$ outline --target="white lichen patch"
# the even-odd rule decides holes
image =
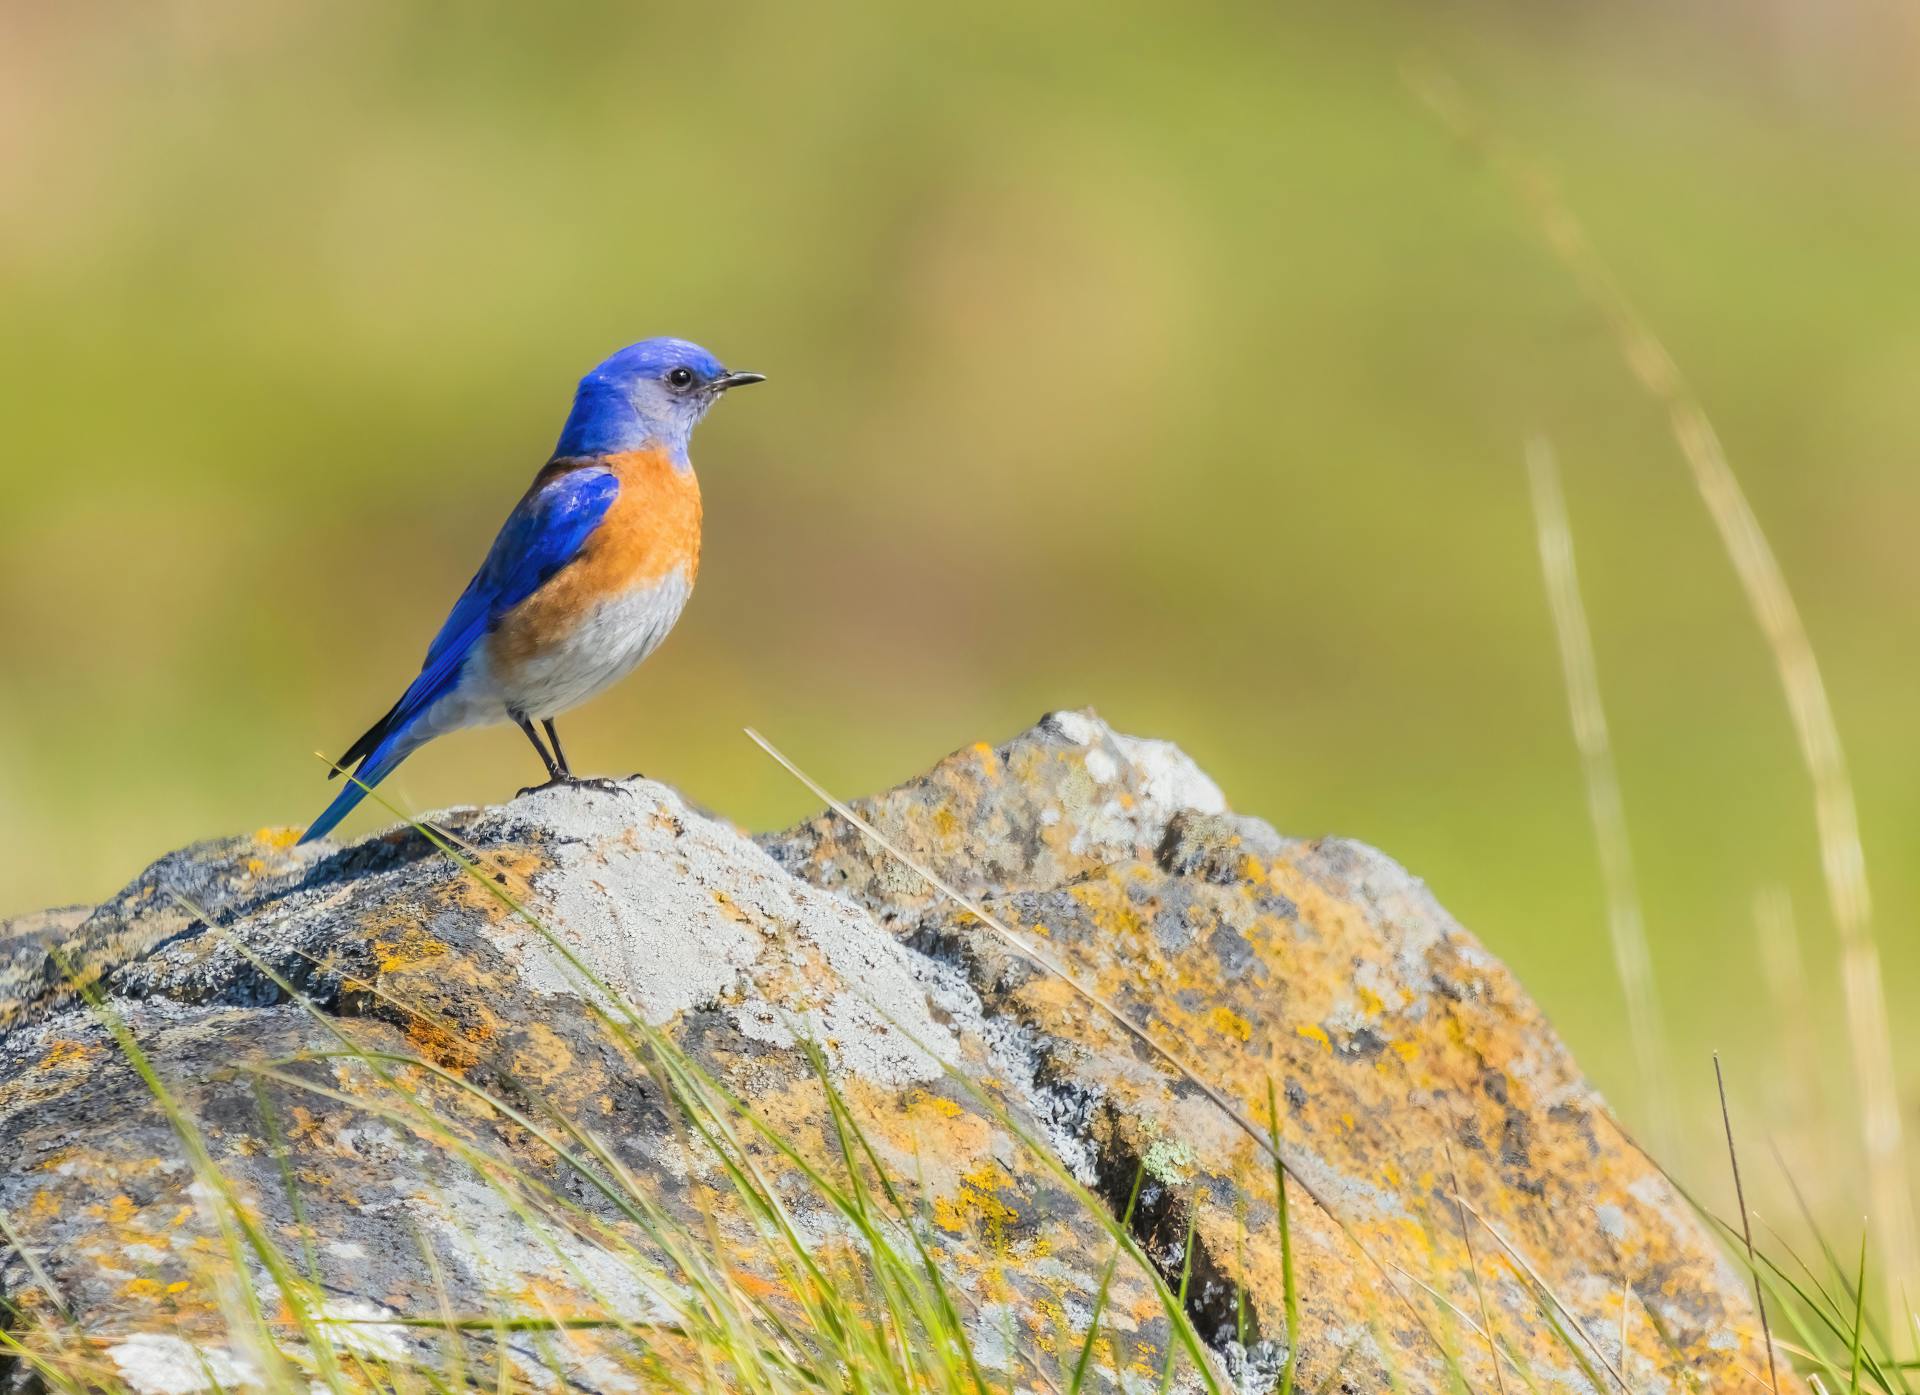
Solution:
[[[666,1321],[672,1314],[671,1305],[642,1278],[644,1270],[610,1247],[582,1242],[557,1230],[530,1225],[498,1189],[471,1175],[451,1177],[406,1202],[417,1230],[437,1240],[452,1262],[468,1276],[476,1288],[510,1305],[533,1279],[561,1290],[580,1277],[599,1304],[637,1319]]]
[[[1109,732],[1112,741],[1136,772],[1148,801],[1150,817],[1158,817],[1162,823],[1178,811],[1192,811],[1205,814],[1224,814],[1229,806],[1221,789],[1179,747],[1168,741],[1132,737]]]
[[[1074,744],[1087,746],[1111,732],[1102,722],[1086,713],[1072,710],[1061,710],[1048,714],[1043,721],[1042,726]]]
[[[382,1306],[360,1299],[341,1299],[325,1304],[318,1314],[329,1337],[338,1346],[377,1360],[400,1361],[408,1358],[407,1328],[390,1320],[396,1315]]]
[[[735,833],[689,815],[671,791],[649,782],[637,782],[618,793],[565,789],[532,795],[487,820],[536,820],[550,832],[549,866],[535,876],[531,912],[538,926],[513,917],[490,925],[489,934],[535,993],[596,995],[596,980],[656,1024],[720,994],[753,962],[760,936],[715,893],[736,898],[742,886],[739,848],[753,849]]]
[[[196,1346],[177,1336],[157,1333],[134,1333],[109,1346],[105,1352],[129,1387],[141,1395],[195,1395],[199,1392],[261,1385],[259,1371],[247,1360],[219,1348]]]
[[[1085,750],[1079,761],[1085,779],[1066,778],[1060,785],[1075,832],[1069,847],[1074,854],[1117,856],[1155,844],[1169,821],[1178,813],[1223,814],[1229,808],[1219,787],[1171,742],[1121,735],[1087,712],[1062,711],[1049,714],[1042,725],[1047,731]]]
[[[691,1009],[729,1000],[732,1021],[747,1037],[785,1048],[803,1034],[823,1044],[834,1067],[889,1086],[926,1082],[941,1075],[941,1064],[916,1041],[950,1062],[958,1058],[951,1032],[932,1017],[905,950],[864,911],[840,897],[806,888],[734,828],[692,812],[669,787],[642,781],[615,792],[564,790],[530,797],[512,817],[535,813],[550,832],[548,868],[534,876],[536,927],[516,918],[494,923],[487,932],[536,992],[595,996],[605,987],[657,1025]],[[804,997],[760,984],[805,979]]]
[[[1147,1175],[1156,1181],[1169,1186],[1181,1186],[1191,1178],[1196,1159],[1193,1148],[1182,1139],[1159,1139],[1148,1146],[1140,1162]]]
[[[1087,751],[1084,762],[1087,772],[1097,782],[1103,784],[1111,783],[1119,777],[1121,770],[1118,760],[1108,751],[1099,747],[1093,747]]]

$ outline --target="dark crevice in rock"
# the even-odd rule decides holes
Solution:
[[[1130,1231],[1170,1288],[1177,1292],[1185,1279],[1187,1315],[1203,1340],[1222,1354],[1232,1345],[1240,1347],[1243,1361],[1264,1362],[1277,1347],[1284,1361],[1284,1346],[1262,1338],[1257,1311],[1219,1258],[1190,1231],[1190,1204],[1180,1190],[1145,1172],[1146,1160],[1122,1143],[1117,1112],[1108,1105],[1097,1152],[1095,1190],[1116,1216],[1125,1216],[1131,1198]]]
[[[14,1353],[10,1348],[0,1347],[0,1395],[45,1395],[45,1383],[39,1371],[29,1362]],[[12,1338],[24,1329],[25,1317],[10,1300],[4,1284],[5,1273],[0,1270],[0,1337]]]

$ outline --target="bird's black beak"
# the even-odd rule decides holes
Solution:
[[[749,372],[729,372],[714,380],[712,385],[715,391],[723,392],[733,388],[765,381],[765,375]]]

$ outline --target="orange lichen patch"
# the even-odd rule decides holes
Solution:
[[[30,1233],[53,1234],[52,1227],[65,1226],[75,1237],[73,1247],[102,1278],[117,1282],[119,1296],[144,1303],[173,1302],[183,1290],[168,1287],[178,1279],[178,1267],[183,1261],[182,1248],[154,1214],[155,1207],[141,1205],[123,1191],[101,1200],[81,1200],[71,1208],[53,1203],[30,1207],[24,1217]],[[124,1174],[152,1172],[136,1162],[114,1170],[109,1159],[95,1157],[89,1167],[90,1180],[105,1182],[116,1170]],[[75,1229],[74,1220],[83,1216],[88,1223]],[[70,1219],[60,1219],[70,1209]],[[171,1198],[163,1203],[171,1209]]]
[[[88,1064],[97,1053],[94,1049],[76,1040],[61,1038],[54,1041],[47,1052],[36,1064],[35,1069],[49,1069],[59,1067],[78,1067]]]
[[[754,924],[756,919],[752,914],[740,906],[726,890],[717,887],[709,889],[709,895],[718,909],[731,920],[741,924]]]
[[[832,1126],[826,1100],[817,1079],[804,1075],[786,1079],[777,1084],[764,1087],[752,1102],[754,1112],[778,1135],[803,1156],[818,1162],[833,1158],[836,1171],[840,1168],[838,1149],[827,1142]]]
[[[762,1299],[790,1298],[793,1294],[790,1286],[785,1282],[764,1276],[747,1267],[734,1267],[729,1270],[729,1280],[750,1297]]]
[[[30,1285],[12,1292],[8,1296],[8,1302],[26,1314],[34,1314],[42,1310],[52,1310],[58,1307],[52,1295],[36,1285]]]
[[[522,1045],[514,1052],[512,1068],[516,1076],[524,1078],[542,1087],[550,1087],[575,1069],[574,1054],[563,1038],[543,1023],[535,1021],[525,1024],[520,1030]]]
[[[1217,1005],[1208,1011],[1208,1021],[1215,1031],[1221,1035],[1236,1038],[1243,1042],[1250,1041],[1252,1034],[1252,1027],[1250,1023],[1230,1008],[1223,1005]]]
[[[961,1104],[942,1096],[933,1095],[924,1090],[915,1090],[908,1100],[909,1108],[927,1108],[946,1118],[956,1118],[963,1112]]]
[[[1068,1012],[1084,1010],[1084,1001],[1072,985],[1054,977],[1036,978],[1023,988],[1021,994],[1023,1003],[1032,1003],[1039,1009]]]
[[[934,1197],[932,1207],[935,1224],[952,1234],[959,1235],[981,1231],[997,1256],[1007,1252],[1009,1228],[1018,1220],[1018,1213],[1001,1198],[1001,1192],[1010,1184],[1006,1174],[996,1163],[989,1161],[961,1178],[954,1194]]]
[[[443,1068],[457,1073],[469,1069],[479,1061],[482,1047],[497,1035],[495,1022],[491,1013],[482,1013],[462,1021],[416,1012],[409,1016],[405,1029],[405,1037],[423,1058]]]
[[[1069,892],[1091,915],[1095,927],[1109,943],[1129,948],[1148,933],[1147,923],[1142,910],[1115,880],[1080,882]]]
[[[529,894],[533,877],[548,866],[546,859],[533,849],[504,847],[489,850],[474,872],[461,869],[449,873],[449,886],[453,899],[460,905],[483,914],[495,922],[516,918],[518,913],[502,900],[502,895],[523,903]]]
[[[509,987],[497,974],[423,929],[419,909],[400,908],[381,915],[366,929],[380,969],[376,986],[354,985],[371,996],[370,1014],[400,1025],[410,1045],[425,1059],[446,1069],[462,1072],[478,1062],[482,1050],[500,1036],[504,1027],[497,1010]],[[447,895],[459,902],[477,896],[476,911],[494,900],[484,888],[473,886],[469,877],[459,876],[445,884]]]
[[[912,1178],[916,1186],[929,1192],[952,1193],[962,1188],[962,1178],[991,1162],[998,1132],[990,1120],[955,1101],[919,1088],[904,1096],[855,1076],[840,1082],[838,1088],[858,1128],[892,1179]]]
[[[377,939],[372,942],[372,947],[380,972],[384,974],[397,973],[420,967],[427,962],[444,957],[448,950],[447,945],[414,926],[409,925],[399,940]]]
[[[1332,1044],[1329,1035],[1324,1028],[1314,1023],[1295,1024],[1294,1031],[1300,1037],[1317,1043],[1322,1047],[1331,1050]]]
[[[270,826],[257,829],[253,835],[255,841],[274,851],[284,851],[296,846],[303,830],[295,827],[285,827]]]

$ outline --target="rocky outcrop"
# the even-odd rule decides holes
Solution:
[[[80,1332],[140,1391],[248,1384],[267,1358],[234,1335],[253,1303],[296,1353],[308,1336],[284,1300],[296,1284],[383,1361],[445,1361],[443,1317],[532,1312],[573,1325],[538,1337],[460,1329],[509,1365],[551,1373],[590,1391],[640,1389],[686,1353],[685,1306],[718,1273],[804,1337],[806,1303],[739,1174],[743,1166],[796,1246],[856,1284],[874,1243],[839,1196],[870,1185],[882,1223],[923,1248],[992,1387],[1064,1388],[1098,1313],[1090,1387],[1152,1390],[1175,1355],[1177,1388],[1199,1384],[1165,1306],[1185,1312],[1213,1378],[1271,1389],[1290,1351],[1278,1193],[1266,1130],[1287,1162],[1298,1390],[1447,1389],[1459,1371],[1474,1389],[1720,1389],[1767,1365],[1737,1277],[1681,1198],[1621,1132],[1533,1005],[1499,964],[1390,859],[1352,842],[1292,840],[1228,810],[1218,788],[1171,745],[1117,735],[1088,713],[1057,713],[1003,747],[975,746],[858,809],[884,833],[1192,1065],[1233,1110],[835,815],[754,841],[653,783],[549,792],[437,817],[473,862],[464,867],[415,829],[302,849],[277,830],[176,852],[92,912],[52,912],[0,928],[0,1292],[19,1332]],[[703,1137],[700,1108],[729,1126]]]

